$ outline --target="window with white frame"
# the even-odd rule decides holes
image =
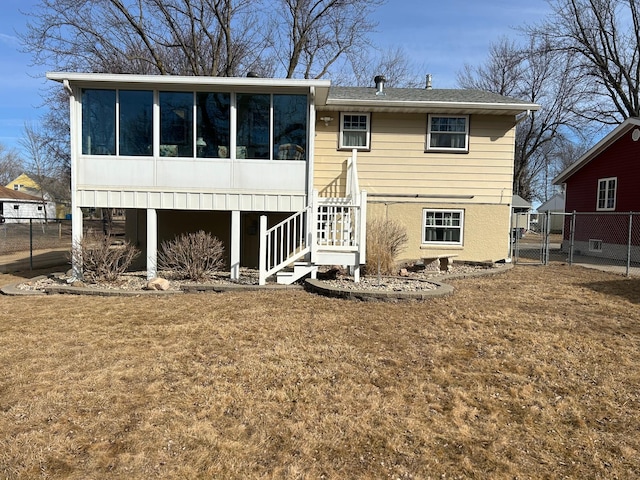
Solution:
[[[429,115],[428,118],[426,151],[439,151],[468,152],[469,116],[464,116]]]
[[[339,148],[344,149],[359,149],[366,150],[370,148],[370,114],[366,113],[341,113],[340,118],[340,135]]]
[[[462,245],[463,237],[464,215],[464,210],[459,210],[423,209],[423,233],[422,244],[431,244]]]
[[[597,210],[615,210],[616,200],[616,196],[617,178],[611,177],[612,178],[598,179],[598,186]]]

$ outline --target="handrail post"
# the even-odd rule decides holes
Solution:
[[[266,276],[267,250],[267,217],[261,214],[259,224],[259,285],[266,285]]]
[[[312,193],[312,200],[308,214],[307,224],[308,228],[307,233],[309,241],[310,253],[310,259],[312,263],[315,263],[317,256],[317,252],[318,248],[317,243],[317,222],[319,203],[318,199],[319,199],[318,191],[314,190]]]
[[[359,260],[361,264],[366,263],[366,252],[367,220],[367,191],[362,189],[360,196],[360,203],[359,214],[360,216],[358,228],[359,228]]]

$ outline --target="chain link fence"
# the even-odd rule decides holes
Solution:
[[[10,219],[20,221],[6,221],[0,225],[0,256],[38,250],[61,249],[71,249],[72,239],[72,229],[71,220],[55,220],[43,222],[42,218],[21,218],[19,219]],[[104,221],[100,219],[84,218],[83,223],[83,232],[103,232],[106,227]],[[112,234],[124,235],[124,219],[113,220],[109,227]]]
[[[626,275],[640,275],[640,212],[589,212],[557,213],[553,212],[538,215],[538,228],[514,237],[512,242],[514,263],[534,263],[546,265],[554,261],[559,261],[607,270]]]

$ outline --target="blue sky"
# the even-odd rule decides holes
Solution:
[[[493,0],[489,1],[467,0],[447,0],[438,2],[431,0],[388,0],[387,4],[377,10],[373,20],[379,21],[378,32],[373,39],[376,44],[393,48],[402,47],[409,56],[428,73],[433,74],[433,88],[452,88],[456,86],[456,74],[465,63],[478,64],[485,58],[490,44],[501,36],[517,36],[513,28],[525,22],[533,22],[541,19],[549,10],[545,0]],[[25,122],[36,122],[42,114],[40,95],[45,84],[44,71],[41,67],[30,67],[30,55],[19,52],[20,46],[16,33],[24,31],[27,18],[19,12],[31,12],[35,7],[37,0],[3,0],[0,24],[0,142],[9,148],[18,148]]]

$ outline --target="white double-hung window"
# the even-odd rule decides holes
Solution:
[[[357,149],[366,150],[370,149],[370,113],[341,113],[340,118],[340,135],[339,148],[344,149]]]
[[[435,151],[468,152],[469,122],[469,116],[428,115],[426,151]]]
[[[422,244],[462,245],[463,240],[464,210],[459,210],[423,209],[423,233]]]
[[[598,186],[597,210],[615,210],[616,200],[616,194],[617,178],[613,177],[612,178],[598,179]]]

